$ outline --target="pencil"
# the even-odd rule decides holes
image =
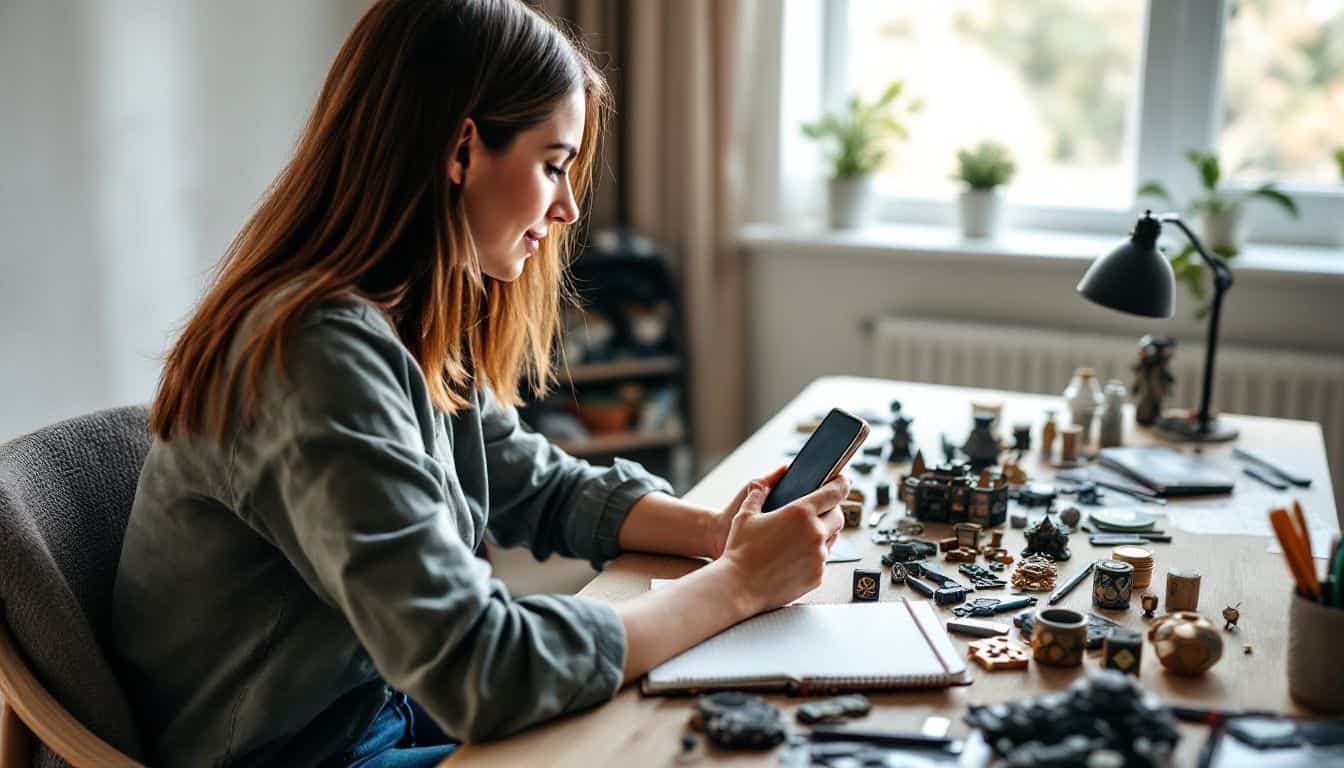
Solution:
[[[1319,586],[1313,589],[1311,576],[1315,574],[1309,560],[1311,554],[1307,553],[1307,561],[1302,561],[1301,540],[1295,532],[1287,508],[1274,508],[1269,514],[1271,524],[1278,539],[1296,584],[1298,591],[1314,600],[1319,598]]]
[[[1294,499],[1293,506],[1294,517],[1297,525],[1301,530],[1301,538],[1305,541],[1308,553],[1312,554],[1311,538],[1309,529],[1300,503]]]

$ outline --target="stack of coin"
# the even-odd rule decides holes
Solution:
[[[1150,585],[1154,567],[1154,561],[1152,553],[1143,547],[1129,545],[1115,547],[1112,552],[1112,559],[1133,564],[1133,589],[1138,590],[1146,589]]]

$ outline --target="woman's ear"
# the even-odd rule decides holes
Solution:
[[[475,122],[470,118],[465,118],[462,130],[448,161],[448,175],[451,182],[456,185],[463,185],[471,153],[477,148],[477,136]]]

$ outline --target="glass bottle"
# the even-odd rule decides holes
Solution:
[[[1080,450],[1091,444],[1092,424],[1094,417],[1102,402],[1102,393],[1093,368],[1082,367],[1077,369],[1063,395],[1070,413],[1071,423],[1081,428],[1079,438]]]

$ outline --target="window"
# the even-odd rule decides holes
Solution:
[[[1333,148],[1344,145],[1344,0],[1239,0],[1230,7],[1223,53],[1223,115],[1219,143],[1227,165],[1238,178],[1330,185],[1341,184],[1340,172],[1331,155]]]
[[[922,101],[924,108],[909,118],[910,141],[891,141],[884,172],[893,178],[887,187],[902,195],[950,197],[958,190],[952,178],[957,150],[990,138],[1011,146],[1020,168],[1012,190],[1017,201],[1116,208],[1126,207],[1133,197],[1137,130],[1138,74],[1142,49],[1143,5],[1132,0],[1019,2],[1015,0],[958,0],[934,3],[851,2],[848,15],[846,77],[852,90],[874,99],[892,79],[904,80],[906,91]]]
[[[955,222],[955,152],[989,138],[1008,144],[1018,161],[1018,176],[1006,191],[1013,226],[1115,233],[1132,225],[1138,185],[1160,179],[1179,202],[1196,196],[1200,178],[1183,156],[1188,148],[1220,152],[1226,185],[1233,190],[1272,180],[1296,199],[1303,216],[1293,221],[1274,206],[1247,206],[1252,240],[1336,245],[1344,238],[1344,181],[1334,156],[1344,137],[1344,0],[989,0],[946,0],[936,3],[898,3],[887,0],[788,0],[779,145],[783,202],[802,198],[801,170],[815,161],[798,138],[798,122],[839,107],[852,92],[872,98],[891,80],[900,79],[925,108],[906,119],[909,139],[893,141],[877,182],[883,219],[944,225]],[[816,56],[803,56],[796,42],[810,33],[816,41]],[[819,75],[796,76],[810,65]],[[781,205],[788,216],[803,209]]]

